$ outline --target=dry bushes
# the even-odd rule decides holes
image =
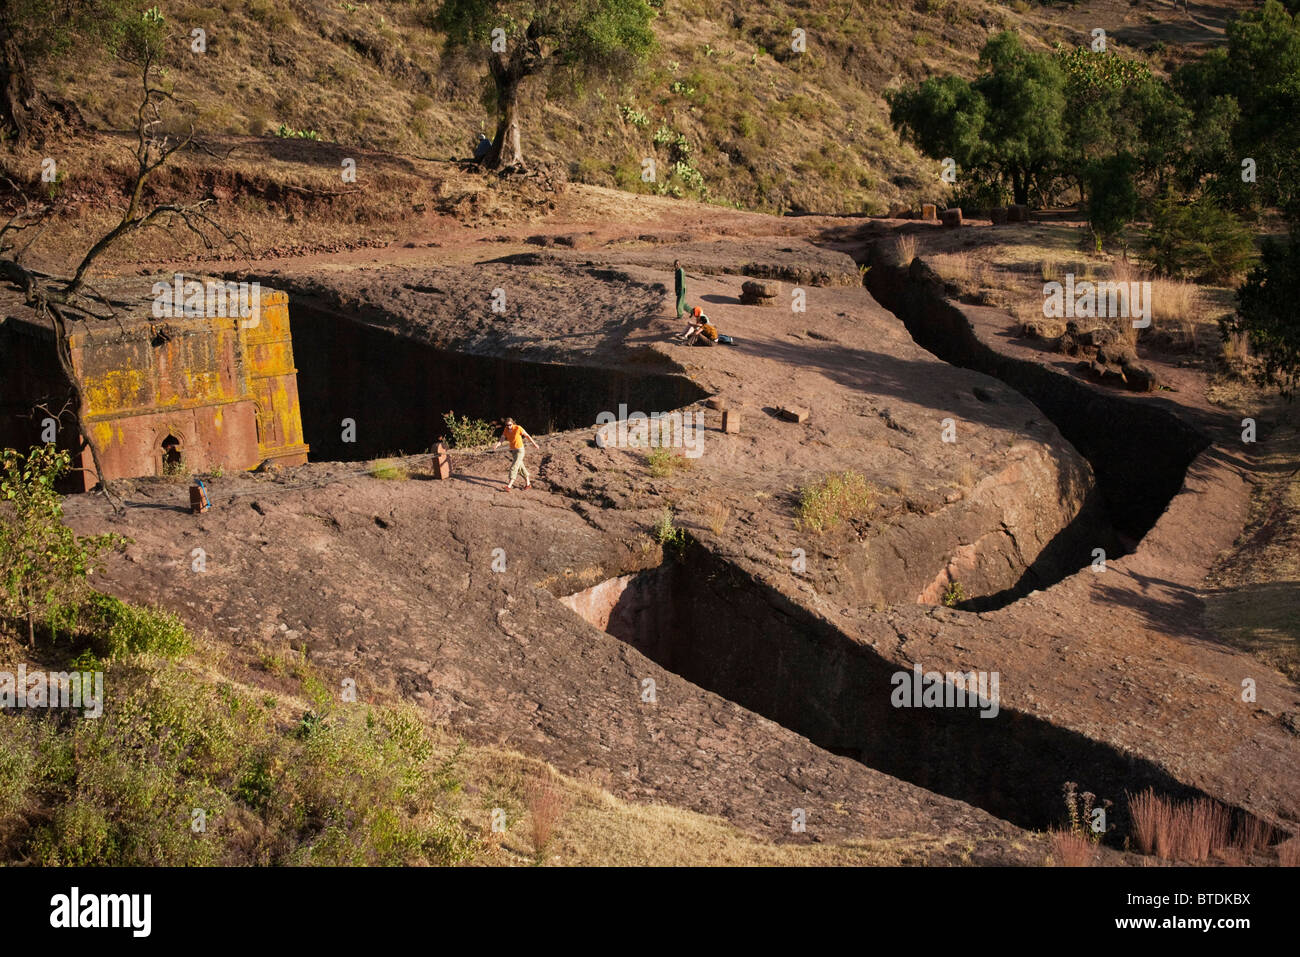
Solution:
[[[895,245],[898,265],[908,267],[916,257],[918,249],[917,237],[913,235],[898,235]]]
[[[539,774],[528,782],[525,789],[525,803],[529,813],[530,828],[529,832],[536,858],[539,862],[554,837],[557,826],[568,809],[567,800],[563,792],[549,776]]]
[[[1096,845],[1085,836],[1075,831],[1054,830],[1050,833],[1053,850],[1053,859],[1056,866],[1073,867],[1091,866],[1095,861],[1098,853]]]
[[[1183,802],[1175,802],[1157,795],[1149,788],[1137,795],[1127,794],[1135,845],[1141,853],[1172,861],[1205,862],[1213,855],[1234,861],[1248,859],[1250,854],[1268,847],[1274,836],[1274,828],[1252,816],[1243,815],[1234,832],[1231,813],[1228,808],[1208,798],[1198,798]]]
[[[1195,351],[1197,346],[1196,330],[1199,325],[1208,321],[1206,301],[1199,286],[1192,282],[1165,278],[1152,278],[1129,261],[1119,260],[1111,265],[1111,280],[1122,284],[1149,282],[1152,331],[1162,335],[1173,348],[1182,351]],[[1122,324],[1134,340],[1137,334],[1126,319]]]

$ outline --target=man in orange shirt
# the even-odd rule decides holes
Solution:
[[[509,474],[509,480],[503,489],[507,491],[513,491],[513,483],[521,472],[525,480],[525,488],[531,488],[530,476],[524,464],[525,451],[524,444],[525,439],[533,444],[534,449],[540,448],[530,434],[520,426],[516,424],[512,418],[506,418],[501,438],[494,444],[492,451],[496,451],[503,441],[507,443],[514,454]]]

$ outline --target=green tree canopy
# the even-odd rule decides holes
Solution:
[[[928,155],[938,158],[952,157],[966,174],[991,182],[1021,203],[1027,203],[1030,189],[1054,168],[1061,153],[1065,102],[1063,74],[1050,55],[1028,51],[1014,33],[1004,32],[992,38],[981,51],[980,62],[988,70],[971,83],[954,76],[930,78],[916,88],[888,93],[891,123]]]
[[[1300,15],[1293,15],[1277,0],[1268,0],[1260,8],[1244,12],[1227,24],[1227,49],[1216,50],[1178,71],[1174,82],[1194,112],[1193,174],[1212,177],[1214,191],[1233,199],[1234,206],[1278,205],[1300,217]],[[1249,158],[1256,162],[1256,183],[1242,185],[1242,163]]]
[[[655,41],[650,25],[655,11],[643,0],[443,0],[435,15],[435,24],[446,33],[448,50],[485,57],[492,81],[498,125],[487,165],[492,168],[523,166],[519,126],[519,87],[526,78],[549,69],[568,70],[575,76],[623,71],[649,53]]]
[[[1300,230],[1294,230],[1286,241],[1266,240],[1260,261],[1237,292],[1237,313],[1220,321],[1223,337],[1244,333],[1262,365],[1257,377],[1263,384],[1277,384],[1289,398],[1300,383],[1300,317],[1295,304],[1300,301]]]

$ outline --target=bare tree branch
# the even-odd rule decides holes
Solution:
[[[44,233],[60,205],[53,201],[36,204],[9,178],[2,178],[23,204],[0,228],[0,278],[22,292],[26,303],[54,333],[56,358],[72,395],[64,410],[73,409],[85,447],[89,448],[101,489],[115,510],[123,508],[103,467],[103,458],[92,430],[87,425],[88,407],[74,363],[70,343],[74,322],[115,320],[123,330],[122,320],[106,296],[86,281],[97,260],[130,233],[150,227],[173,229],[177,222],[198,237],[207,250],[229,242],[247,254],[252,242],[241,232],[226,229],[206,211],[215,202],[210,196],[189,204],[169,203],[147,206],[144,190],[150,177],[177,153],[196,142],[193,123],[185,136],[174,137],[158,132],[163,123],[161,106],[179,101],[172,91],[156,83],[158,49],[146,43],[140,60],[141,98],[136,111],[135,171],[129,189],[129,198],[118,223],[90,245],[70,278],[53,277],[22,265],[21,259]],[[13,237],[34,226],[36,231],[15,254]]]

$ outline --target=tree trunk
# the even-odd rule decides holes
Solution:
[[[111,506],[116,510],[121,510],[103,465],[99,448],[88,421],[89,409],[72,361],[68,336],[67,321],[56,306],[47,304],[52,328],[56,339],[56,353],[62,370],[70,388],[76,410],[78,427],[83,440],[89,449],[100,486]]]
[[[1017,169],[1011,171],[1014,202],[1018,205],[1028,205],[1028,194],[1029,178],[1026,172]]]
[[[37,96],[25,63],[21,50],[12,34],[4,16],[0,16],[0,127],[14,134],[18,145],[25,145],[31,132],[31,119]]]
[[[518,115],[518,93],[521,77],[510,67],[500,68],[495,61],[492,70],[497,92],[498,126],[486,164],[489,169],[501,169],[524,165],[522,154]]]

